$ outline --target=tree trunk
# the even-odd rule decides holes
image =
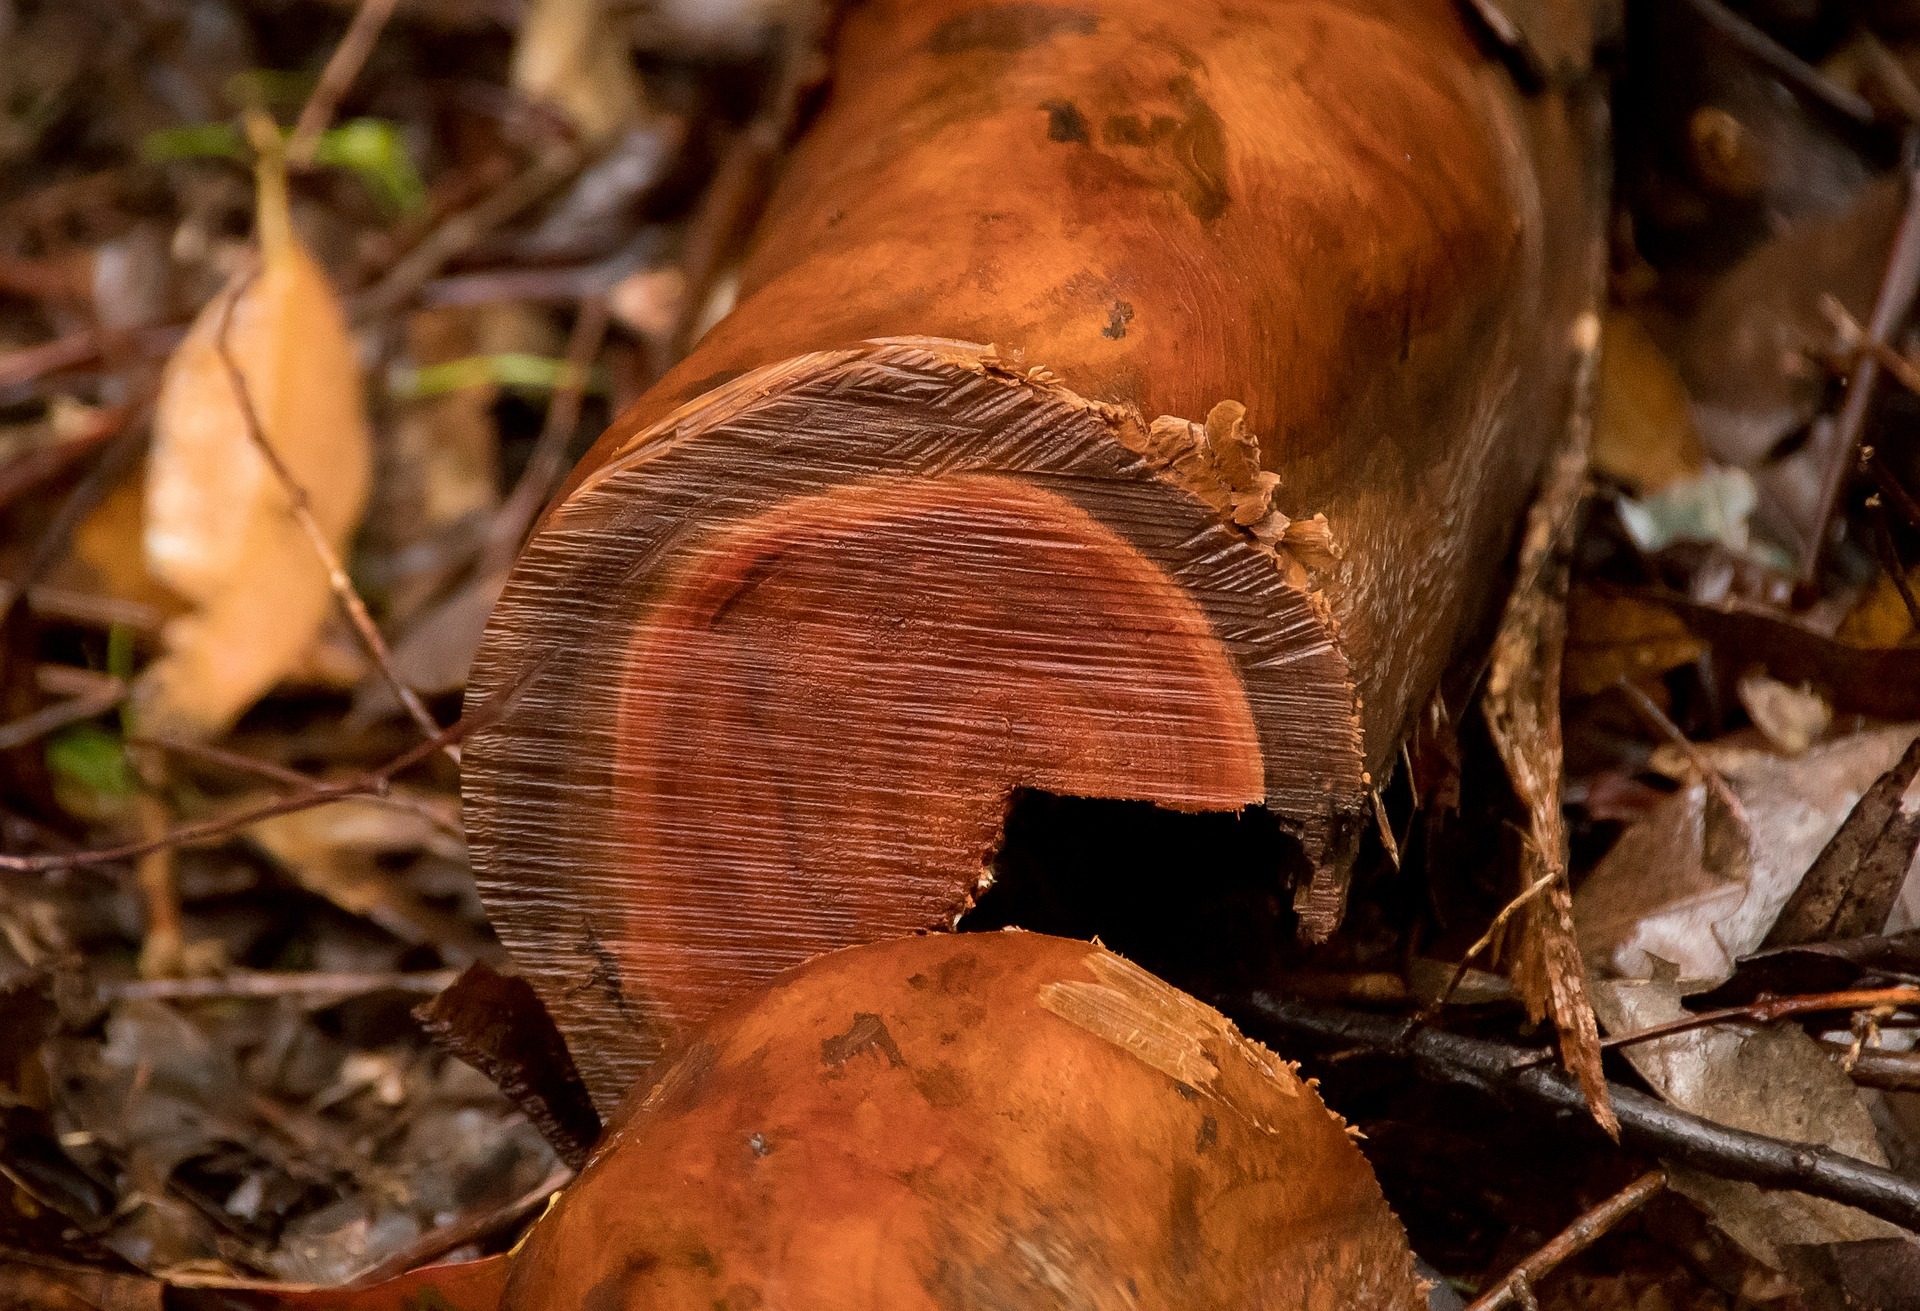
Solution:
[[[867,0],[843,20],[827,102],[790,161],[743,272],[739,306],[594,447],[528,547],[499,604],[472,678],[474,705],[526,678],[512,709],[467,746],[469,827],[483,894],[505,940],[568,1032],[603,1105],[677,1032],[785,968],[827,948],[956,922],[984,886],[1010,797],[1020,787],[1206,811],[1268,806],[1300,837],[1315,872],[1295,890],[1305,932],[1324,936],[1341,914],[1344,863],[1409,725],[1498,596],[1510,533],[1567,410],[1573,359],[1598,333],[1588,305],[1600,223],[1595,114],[1579,94],[1520,94],[1447,0],[1093,0],[1069,5]]]

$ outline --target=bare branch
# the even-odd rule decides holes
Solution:
[[[1527,1301],[1526,1293],[1539,1279],[1591,1245],[1668,1186],[1666,1172],[1656,1169],[1640,1176],[1617,1193],[1586,1212],[1469,1305],[1466,1311],[1495,1311],[1516,1301]]]
[[[1721,1024],[1742,1022],[1762,1025],[1798,1015],[1916,1005],[1920,1003],[1920,987],[1901,986],[1888,988],[1851,990],[1791,997],[1762,997],[1748,1004],[1704,1012],[1604,1040],[1603,1047],[1611,1049],[1624,1047]]]
[[[1646,1093],[1609,1082],[1607,1090],[1627,1145],[1720,1177],[1799,1192],[1849,1205],[1908,1229],[1920,1232],[1920,1182],[1821,1145],[1788,1141],[1721,1125],[1671,1106]],[[1407,1019],[1315,1005],[1262,993],[1222,999],[1223,1009],[1246,1019],[1249,1029],[1282,1033],[1409,1060],[1424,1079],[1479,1091],[1510,1105],[1548,1113],[1572,1127],[1592,1123],[1588,1105],[1576,1081],[1540,1051],[1456,1035],[1431,1028],[1415,1029]]]
[[[391,651],[354,586],[340,558],[313,513],[307,491],[286,466],[266,434],[248,384],[228,342],[234,308],[244,290],[244,286],[225,296],[215,337],[216,352],[232,386],[251,442],[260,451],[288,498],[294,516],[326,570],[330,587],[361,641],[408,714],[429,738],[439,738],[442,729],[415,691],[404,683],[394,666]],[[448,757],[458,764],[459,754],[450,741],[446,744]]]
[[[323,69],[318,82],[303,107],[286,147],[288,162],[295,167],[303,167],[311,161],[315,147],[333,118],[339,102],[356,78],[397,5],[398,0],[362,0],[355,16]]]
[[[163,849],[197,844],[228,836],[263,820],[351,798],[387,796],[393,779],[463,739],[500,713],[496,710],[483,714],[471,714],[378,768],[338,782],[318,785],[306,791],[222,817],[179,826],[153,838],[103,848],[27,856],[0,855],[0,872],[40,873],[121,862]]]

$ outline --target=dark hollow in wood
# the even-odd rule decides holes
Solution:
[[[1069,6],[874,0],[847,13],[825,108],[794,154],[743,272],[740,305],[594,448],[528,547],[500,602],[471,679],[477,698],[535,671],[512,709],[467,746],[469,830],[482,891],[502,935],[568,1035],[598,1101],[608,1105],[673,1034],[818,950],[953,923],[979,894],[1015,790],[1146,801],[1185,811],[1271,810],[1317,871],[1294,894],[1307,933],[1324,937],[1342,911],[1341,867],[1407,726],[1498,595],[1506,544],[1565,409],[1569,363],[1595,330],[1584,303],[1595,217],[1590,114],[1557,94],[1521,98],[1446,0],[1291,0],[1250,9],[1220,1],[1097,0]]]

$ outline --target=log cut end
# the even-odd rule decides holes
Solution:
[[[795,971],[703,1027],[625,1108],[609,1140],[515,1255],[504,1311],[622,1311],[719,1306],[915,1311],[992,1307],[1254,1307],[1309,1311],[1423,1311],[1427,1300],[1405,1234],[1346,1129],[1288,1064],[1243,1037],[1218,1013],[1098,946],[1024,933],[907,938],[835,953]]]
[[[1207,450],[1209,425],[1143,421],[1003,365],[988,349],[913,339],[805,357],[728,381],[639,434],[550,514],[503,596],[474,676],[476,703],[535,670],[506,713],[469,745],[469,797],[477,871],[496,924],[568,1033],[600,1100],[616,1097],[671,1038],[781,971],[827,949],[953,924],[987,884],[1010,798],[1019,788],[1212,812],[1269,805],[1313,848],[1364,795],[1357,708],[1349,674],[1303,558],[1250,528],[1226,453]]]

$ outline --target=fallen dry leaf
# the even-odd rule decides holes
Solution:
[[[1804,1032],[1789,1026],[1743,1030],[1734,1026],[1699,1029],[1624,1047],[1623,1055],[1667,1102],[1722,1124],[1793,1141],[1820,1144],[1881,1166],[1888,1163],[1869,1113],[1847,1075]],[[1897,1227],[1840,1204],[1676,1169],[1672,1186],[1704,1207],[1722,1229],[1753,1256],[1779,1269],[1783,1247],[1894,1238],[1902,1233]],[[1595,980],[1592,993],[1596,1011],[1609,1033],[1619,1035],[1690,1016],[1671,980]]]
[[[1865,647],[1892,647],[1911,641],[1915,631],[1913,620],[1894,578],[1884,572],[1877,576],[1839,626],[1834,636],[1842,642]],[[1906,580],[1910,589],[1920,587],[1920,570],[1909,570]]]
[[[1916,734],[1912,724],[1850,735],[1788,758],[1743,749],[1721,753],[1705,748],[1740,805],[1736,813],[1704,782],[1696,781],[1669,798],[1623,836],[1582,885],[1575,902],[1583,955],[1606,973],[1629,978],[1649,977],[1657,960],[1670,963],[1688,981],[1718,982],[1730,976],[1736,960],[1756,950],[1805,876],[1861,797],[1898,759]],[[1907,901],[1915,896],[1914,880],[1908,878]]]
[[[1691,632],[1683,620],[1665,608],[1622,593],[1577,586],[1570,597],[1563,686],[1572,695],[1597,695],[1623,681],[1640,683],[1692,662],[1707,652],[1707,644]]]
[[[419,809],[406,809],[372,798],[350,798],[331,805],[300,810],[263,820],[249,827],[247,836],[304,887],[348,912],[374,922],[405,941],[430,942],[448,959],[463,964],[488,951],[488,944],[461,919],[434,906],[415,894],[389,862],[418,853],[454,861],[464,853],[463,844]],[[401,797],[414,807],[434,807],[441,799],[409,792]],[[235,812],[246,810],[261,799],[242,796],[229,802]]]
[[[603,1127],[558,1028],[529,984],[519,975],[498,973],[484,962],[475,962],[449,987],[413,1011],[416,1018],[441,1047],[488,1076],[532,1122],[569,1167],[582,1168]]]
[[[1736,686],[1738,698],[1756,726],[1771,744],[1787,755],[1802,754],[1825,735],[1833,720],[1832,706],[1820,694],[1804,684],[1796,687],[1756,672],[1741,677]]]
[[[1763,945],[1782,947],[1881,933],[1915,863],[1920,840],[1920,799],[1913,786],[1920,769],[1920,738],[1916,738],[1899,760],[1863,794],[1786,904]]]
[[[1721,672],[1729,681],[1755,666],[1782,681],[1816,687],[1838,709],[1890,719],[1920,718],[1920,646],[1863,646],[1836,639],[1794,616],[1774,608],[1733,599],[1710,605],[1667,592],[1644,589],[1628,593],[1644,602],[1668,609],[1691,633],[1709,645]]]
[[[338,553],[355,531],[367,497],[371,448],[355,346],[336,292],[292,231],[281,169],[269,160],[260,167],[258,271],[240,276],[201,312],[167,366],[155,410],[153,443],[146,472],[145,557],[150,574],[193,606],[164,628],[164,653],[143,678],[139,703],[147,730],[192,735],[218,734],[300,662],[331,609],[327,570],[292,512],[292,500],[261,452],[221,350],[222,333],[264,436],[305,494],[313,517]]]

